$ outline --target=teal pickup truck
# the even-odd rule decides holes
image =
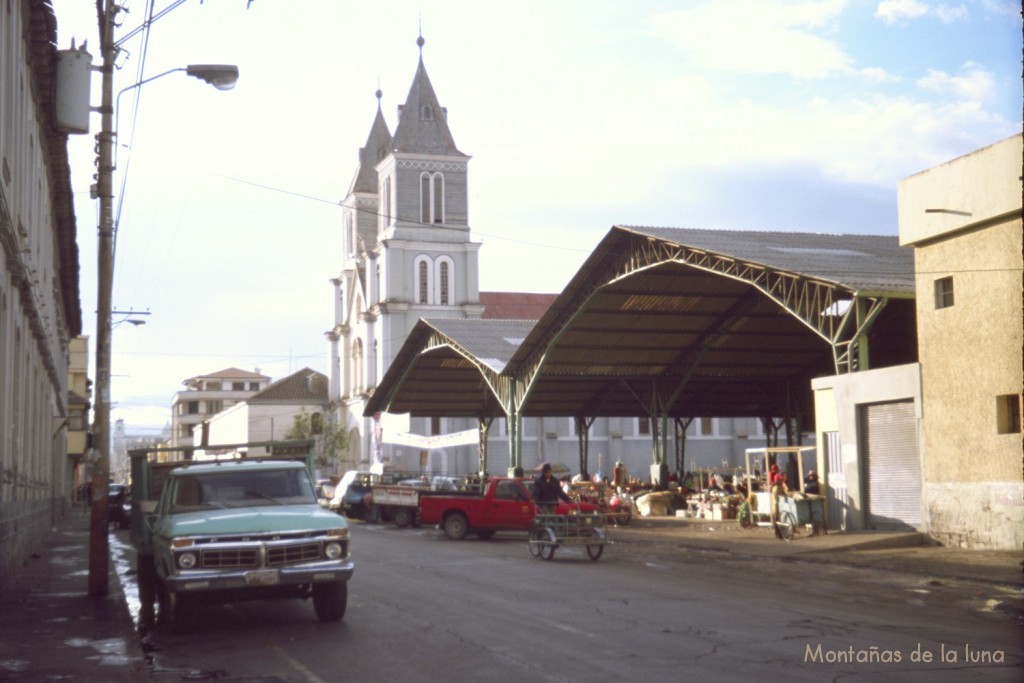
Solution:
[[[344,518],[319,506],[312,480],[313,441],[293,441],[222,445],[200,449],[142,449],[129,451],[132,463],[132,542],[138,554],[139,589],[143,624],[157,624],[177,633],[189,630],[195,611],[200,605],[252,599],[289,598],[310,599],[320,621],[340,621],[347,607],[347,584],[355,568],[350,555],[349,530]]]

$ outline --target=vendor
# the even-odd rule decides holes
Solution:
[[[816,495],[820,495],[820,484],[816,470],[810,470],[806,476],[804,482],[804,493]]]
[[[776,538],[782,538],[782,533],[778,526],[779,516],[779,502],[780,498],[789,497],[789,491],[786,482],[786,477],[785,473],[780,472],[774,475],[774,482],[771,491],[771,519]]]

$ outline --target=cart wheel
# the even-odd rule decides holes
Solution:
[[[780,530],[785,541],[792,541],[795,534],[796,520],[792,514],[786,513],[779,525]]]
[[[535,522],[531,524],[529,532],[528,542],[530,553],[535,557],[540,557],[542,546],[542,540],[544,537],[544,528]]]
[[[549,528],[543,528],[541,535],[542,542],[539,546],[540,550],[539,550],[541,557],[546,560],[550,560],[553,559],[557,545],[557,538],[553,530]]]
[[[587,553],[591,559],[596,561],[601,557],[604,548],[604,544],[588,544],[586,547]]]

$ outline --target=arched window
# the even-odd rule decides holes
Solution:
[[[444,208],[444,179],[442,174],[436,173],[432,178],[433,186],[432,211],[433,223],[438,224],[443,224]]]
[[[414,263],[415,303],[420,304],[434,304],[433,285],[434,281],[432,269],[433,265],[429,257],[421,255],[416,258]]]
[[[392,207],[391,200],[391,180],[390,176],[384,179],[382,183],[380,213],[381,221],[380,232],[384,231],[391,225],[391,211]]]
[[[433,112],[431,106],[428,104],[424,104],[420,109],[420,116],[421,120],[426,121],[432,121],[434,117],[433,116]]]
[[[420,203],[421,207],[420,222],[426,224],[444,224],[444,176],[440,173],[431,174],[424,171],[420,178]]]
[[[356,339],[353,345],[352,351],[351,366],[352,391],[353,395],[360,394],[364,391],[365,373],[364,356],[362,343],[362,339]]]
[[[354,231],[352,214],[346,211],[344,228],[345,234],[346,256],[350,257],[354,255],[356,247],[355,231]]]
[[[440,305],[451,305],[453,300],[453,287],[454,263],[450,257],[446,256],[442,256],[437,259],[436,267],[434,302]]]

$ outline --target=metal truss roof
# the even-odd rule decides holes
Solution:
[[[912,251],[899,248],[896,237],[716,231],[615,226],[610,231],[537,324],[505,321],[420,321],[372,396],[367,411],[409,412],[413,414],[488,417],[497,415],[542,416],[801,416],[807,425],[813,422],[810,379],[865,368],[916,361]]]

